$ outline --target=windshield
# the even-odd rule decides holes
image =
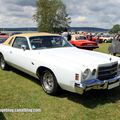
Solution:
[[[86,37],[84,36],[76,36],[76,40],[86,40]]]
[[[62,47],[72,47],[72,45],[66,40],[62,37],[60,36],[38,36],[34,37],[31,37],[29,38],[30,40],[31,47],[33,50],[40,49],[57,48]]]

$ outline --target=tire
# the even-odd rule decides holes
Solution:
[[[57,80],[54,74],[49,70],[44,70],[43,74],[41,76],[41,83],[42,87],[45,92],[46,93],[50,95],[56,95],[58,92],[60,88],[57,82]]]
[[[8,65],[6,63],[2,54],[0,54],[0,67],[2,70],[6,70],[8,67]]]
[[[104,43],[107,43],[107,40],[105,38]]]

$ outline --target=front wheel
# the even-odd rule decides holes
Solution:
[[[41,81],[42,87],[45,92],[50,95],[56,95],[58,92],[60,87],[59,86],[56,79],[55,75],[49,70],[45,70],[42,75],[41,77]]]
[[[8,66],[5,61],[3,55],[0,54],[0,68],[3,70],[7,69]]]

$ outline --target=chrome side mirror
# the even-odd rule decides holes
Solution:
[[[25,52],[26,48],[26,45],[21,45],[21,47]]]

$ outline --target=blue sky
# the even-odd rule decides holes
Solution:
[[[120,7],[120,0],[79,0],[63,0],[63,1],[66,5],[67,11],[69,15],[71,18],[72,22],[70,26],[77,27],[95,27],[106,28],[110,28],[115,24],[120,24],[120,15],[119,11]],[[1,4],[0,11],[0,27],[31,27],[36,26],[36,23],[34,23],[32,17],[35,12],[36,8],[36,0],[0,0],[0,6]]]

